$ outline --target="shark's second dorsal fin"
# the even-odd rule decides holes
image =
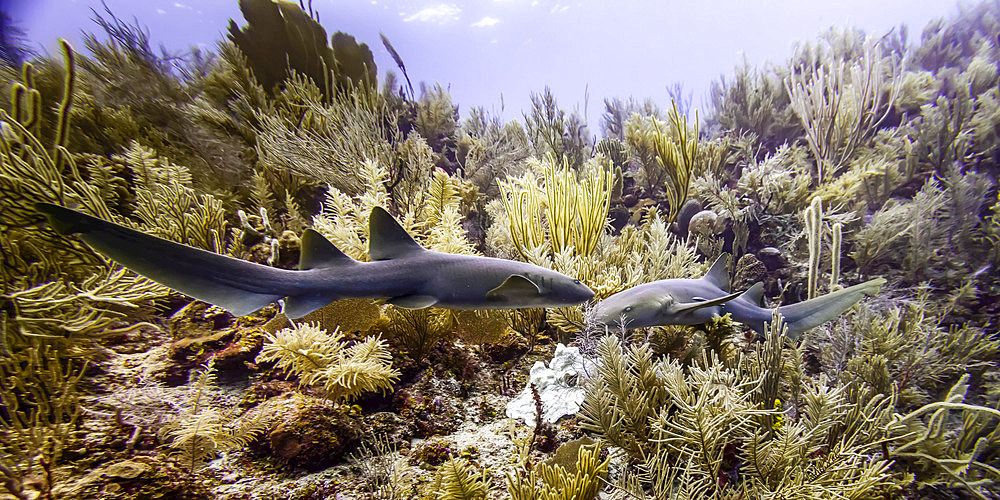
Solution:
[[[743,293],[742,298],[743,298],[757,306],[762,306],[764,290],[764,286],[763,282],[757,282],[749,289]]]
[[[305,230],[301,238],[300,247],[300,253],[299,270],[305,270],[317,268],[328,267],[357,262],[345,254],[341,251],[327,239],[315,230],[310,228]]]
[[[394,259],[416,251],[425,251],[388,212],[382,208],[377,206],[372,209],[369,221],[369,256],[373,261]]]
[[[728,261],[728,254],[722,254],[715,262],[702,279],[710,283],[720,289],[727,292],[730,290],[730,286],[729,275],[727,267]]]

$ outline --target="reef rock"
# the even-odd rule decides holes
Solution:
[[[536,405],[532,391],[532,385],[536,389],[541,400],[544,422],[554,423],[564,416],[572,415],[578,412],[584,399],[585,390],[582,386],[583,380],[598,373],[596,364],[582,356],[577,347],[567,347],[560,342],[557,346],[554,356],[547,366],[540,360],[531,367],[529,382],[519,395],[506,406],[506,415],[510,418],[523,420],[526,424],[534,424],[536,416]]]

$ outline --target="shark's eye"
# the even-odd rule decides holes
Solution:
[[[631,308],[633,307],[629,306],[624,309],[624,312],[629,312],[633,309]]]
[[[580,280],[573,280],[573,283],[576,285],[580,285],[582,284]]]

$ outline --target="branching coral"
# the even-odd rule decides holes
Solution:
[[[560,166],[554,157],[548,156],[544,162],[537,164],[520,178],[499,180],[502,202],[507,215],[507,226],[512,240],[519,253],[527,260],[530,251],[541,246],[548,236],[548,249],[556,254],[567,252],[571,247],[573,254],[586,256],[592,253],[605,229],[613,184],[613,173],[599,161],[591,160],[584,167],[580,179],[564,160]],[[539,180],[535,169],[542,169],[542,187],[538,186]]]
[[[654,118],[633,115],[627,124],[625,133],[626,141],[632,149],[640,164],[641,180],[648,193],[653,194],[663,188],[669,204],[667,216],[668,222],[673,222],[682,204],[686,201],[691,178],[695,172],[698,159],[698,121],[696,116],[694,128],[689,127],[686,115],[680,114],[675,102],[667,116],[669,123],[664,123]]]
[[[966,270],[978,260],[976,246],[972,243],[980,236],[983,223],[978,214],[986,201],[985,194],[990,183],[980,175],[969,172],[964,173],[949,169],[946,179],[929,178],[911,200],[890,199],[872,217],[871,223],[859,230],[854,239],[853,258],[864,272],[871,272],[888,262],[895,262],[908,281],[915,282],[927,279],[943,279],[942,272],[947,269]],[[940,252],[942,248],[950,249],[951,254],[963,258],[950,258]]]
[[[987,499],[992,488],[1000,482],[1000,469],[995,450],[1000,444],[1000,428],[996,425],[1000,418],[1000,411],[992,407],[972,405],[965,402],[966,392],[969,387],[969,375],[965,373],[948,392],[943,400],[928,404],[904,415],[896,414],[890,425],[900,444],[892,450],[892,457],[910,463],[923,469],[918,476],[919,485],[945,484],[961,486],[981,499]],[[961,412],[963,425],[958,429],[950,429],[948,423],[950,412]],[[926,420],[921,419],[928,414]]]
[[[569,472],[561,465],[541,464],[537,470],[523,471],[507,475],[507,492],[513,500],[593,500],[603,488],[603,482],[607,473],[610,458],[601,459],[600,445],[591,447],[583,446],[579,448],[574,472]]]
[[[734,77],[730,80],[723,78],[711,85],[710,95],[714,109],[713,119],[726,130],[731,130],[738,134],[751,133],[770,148],[776,148],[801,134],[801,127],[790,105],[788,94],[777,72],[753,69],[746,60],[743,65],[736,68]]]
[[[819,62],[817,67],[798,67],[785,83],[791,102],[791,106],[802,121],[808,143],[817,163],[817,176],[820,183],[836,174],[853,156],[858,147],[869,141],[893,107],[899,88],[895,63],[882,57],[878,46],[872,39],[864,42],[864,54],[855,62],[836,59]]]
[[[775,322],[758,357],[724,363],[709,355],[685,369],[675,361],[655,361],[645,345],[632,345],[626,354],[618,340],[608,336],[600,344],[601,370],[589,389],[584,406],[584,425],[643,463],[640,480],[652,488],[656,498],[685,498],[694,491],[700,496],[722,496],[739,491],[752,495],[809,498],[832,496],[860,497],[878,495],[890,486],[889,462],[881,456],[880,439],[886,439],[893,399],[880,396],[861,402],[850,386],[830,387],[821,381],[801,383],[801,357],[783,348],[780,320]]]
[[[18,498],[32,498],[25,483],[33,481],[39,485],[42,495],[51,495],[54,481],[51,471],[71,439],[71,434],[79,414],[77,386],[86,369],[86,363],[64,362],[56,349],[46,346],[33,346],[13,352],[0,352],[0,406],[3,410],[0,423],[0,477],[8,492]]]
[[[492,199],[498,196],[497,179],[518,175],[524,162],[530,156],[528,139],[522,127],[517,122],[502,123],[498,118],[487,116],[485,111],[480,108],[472,108],[462,124],[462,132],[458,145],[459,151],[458,160],[462,167],[464,177],[478,187],[480,192]]]
[[[329,334],[314,324],[302,324],[293,328],[283,329],[273,334],[266,334],[267,341],[257,358],[257,362],[274,362],[276,367],[298,377],[301,385],[322,387],[331,400],[351,400],[366,392],[389,391],[400,374],[391,367],[391,357],[384,342],[378,337],[367,337],[364,341],[350,345],[342,341],[343,335],[337,330]]]
[[[245,447],[263,431],[262,415],[258,415],[258,419],[248,420],[237,426],[226,425],[231,416],[212,406],[207,400],[206,391],[215,384],[214,363],[210,362],[193,375],[194,393],[184,413],[165,423],[159,430],[159,434],[174,451],[174,457],[192,473],[198,465],[221,452]]]
[[[328,104],[323,102],[318,94],[305,93],[289,102],[289,112],[271,113],[265,110],[253,112],[258,125],[256,149],[261,161],[275,167],[288,170],[316,182],[321,182],[352,195],[360,191],[363,181],[358,177],[357,166],[366,161],[374,161],[386,168],[394,163],[394,145],[402,140],[394,117],[383,99],[373,91],[361,87],[339,94]],[[294,80],[283,95],[313,85],[306,80]]]
[[[587,132],[586,125],[576,112],[568,114],[559,108],[554,95],[547,86],[542,94],[531,93],[532,111],[524,115],[526,133],[536,159],[550,154],[559,159],[565,158],[572,168],[578,168],[583,164],[592,145],[591,139]]]
[[[229,36],[245,55],[255,76],[268,91],[283,83],[289,76],[289,70],[307,75],[321,90],[325,98],[331,98],[337,90],[352,86],[375,85],[377,70],[371,52],[365,44],[357,44],[352,36],[339,32],[332,37],[333,48],[327,44],[325,29],[296,3],[282,0],[244,0],[240,2],[241,10],[249,25],[241,28],[230,19]]]
[[[480,474],[474,474],[467,460],[453,457],[441,465],[439,483],[432,497],[435,500],[481,500],[486,498],[489,492],[489,482],[485,468]]]

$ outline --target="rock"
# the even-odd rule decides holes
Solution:
[[[533,425],[535,421],[535,403],[531,388],[534,385],[541,399],[544,422],[554,423],[564,416],[576,414],[580,409],[585,392],[581,381],[597,373],[597,365],[582,356],[577,347],[567,347],[560,343],[557,347],[554,355],[547,367],[543,361],[536,362],[530,371],[529,383],[519,395],[506,406],[506,414],[509,418],[522,420],[529,425]]]
[[[575,474],[577,470],[577,464],[579,449],[585,446],[592,446],[597,442],[588,436],[585,436],[562,444],[556,451],[553,457],[541,463],[544,463],[550,466],[558,465],[562,467],[570,474]]]
[[[282,268],[291,269],[295,267],[299,262],[300,250],[301,245],[299,236],[293,232],[285,230],[278,239],[278,260],[277,265]]]
[[[630,208],[635,206],[638,202],[638,198],[635,193],[630,193],[622,197],[622,202],[626,207]]]
[[[738,261],[735,268],[735,275],[732,281],[732,290],[743,290],[747,289],[756,283],[765,279],[767,275],[767,270],[762,262],[752,254],[744,254]]]
[[[703,207],[700,201],[696,199],[688,199],[681,207],[678,212],[675,223],[677,224],[679,234],[684,235],[688,232],[691,219],[696,214],[702,211]]]
[[[785,267],[786,264],[780,250],[774,247],[766,247],[757,252],[757,256],[761,262],[765,265],[768,270],[773,271]]]
[[[292,394],[287,399],[277,398],[262,403],[254,410],[280,415],[280,420],[265,433],[266,438],[250,446],[258,453],[274,455],[280,462],[294,468],[298,467],[308,470],[319,470],[338,462],[344,454],[347,448],[359,439],[361,432],[361,423],[349,414],[349,409],[345,406],[339,406],[328,400],[300,394]]]
[[[688,226],[690,232],[702,236],[710,236],[718,233],[717,227],[718,223],[718,215],[714,212],[710,210],[702,210],[692,217]]]
[[[149,465],[144,463],[137,462],[130,460],[124,460],[106,466],[103,470],[103,474],[107,477],[125,479],[134,479],[150,469]]]

